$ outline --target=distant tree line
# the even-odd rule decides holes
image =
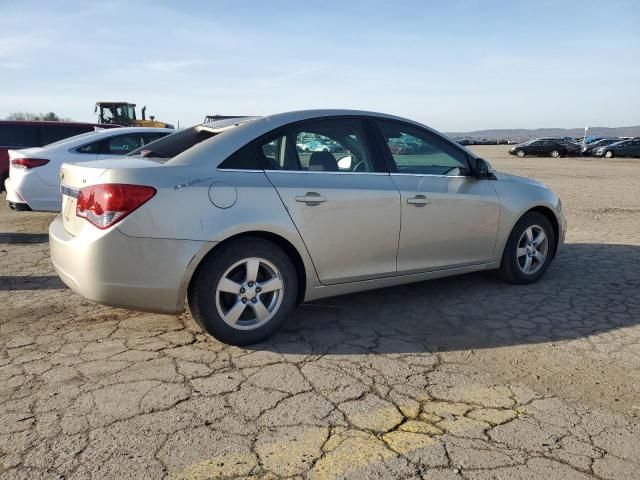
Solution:
[[[6,120],[29,121],[49,121],[68,122],[72,121],[71,119],[66,117],[62,118],[53,112],[43,113],[17,112],[12,112],[7,116]]]

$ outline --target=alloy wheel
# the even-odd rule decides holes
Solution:
[[[549,244],[545,230],[539,225],[531,225],[523,232],[519,240],[516,253],[518,266],[521,271],[528,275],[532,275],[538,272],[546,262],[548,254]]]
[[[560,154],[557,150],[553,150],[551,153],[551,155],[553,158],[557,158],[561,155]]]
[[[215,294],[216,307],[221,318],[231,327],[240,330],[250,330],[260,327],[272,319],[279,309],[284,295],[284,285],[281,274],[274,264],[265,259],[256,257],[250,257],[241,260],[230,266],[219,279]]]

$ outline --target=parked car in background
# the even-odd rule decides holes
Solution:
[[[532,140],[528,142],[516,145],[509,150],[510,154],[522,157],[529,155],[536,156],[550,156],[556,158],[563,156],[571,156],[579,154],[581,149],[579,145],[563,139],[547,138],[541,138]]]
[[[58,141],[45,146],[19,150],[9,150],[10,169],[9,176],[4,182],[7,193],[6,199],[12,209],[18,210],[60,211],[61,201],[59,169],[63,162],[78,163],[107,158],[121,157],[150,142],[174,132],[176,130],[148,127],[123,127],[119,128],[88,132]]]
[[[540,182],[494,171],[487,161],[422,124],[390,115],[348,110],[318,110],[284,113],[261,118],[212,122],[156,141],[146,156],[62,165],[63,211],[52,223],[49,231],[51,258],[59,277],[72,289],[94,302],[128,308],[167,313],[183,312],[187,298],[193,318],[205,330],[222,341],[238,345],[260,342],[275,332],[300,302],[474,271],[498,269],[509,283],[530,284],[542,278],[564,239],[566,226],[559,196]],[[346,149],[342,154],[323,151],[301,154],[294,146],[311,133],[330,139]],[[420,153],[400,155],[388,148],[392,140],[401,138],[419,146]]]
[[[8,150],[43,146],[78,134],[93,131],[97,128],[114,128],[118,125],[109,125],[88,123],[68,122],[24,121],[16,121],[0,120],[0,193],[4,190],[5,179],[9,176],[9,161]]]
[[[618,138],[607,138],[603,139],[598,139],[594,141],[587,143],[582,149],[582,156],[592,156],[595,150],[598,148],[610,145],[618,142],[621,140]]]
[[[613,158],[614,157],[640,157],[640,137],[632,139],[620,141],[609,145],[599,147],[595,149],[593,155],[597,157]]]

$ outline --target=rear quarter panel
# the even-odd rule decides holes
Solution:
[[[319,283],[316,271],[310,256],[294,224],[276,191],[262,171],[227,171],[191,169],[185,166],[179,167],[166,166],[161,168],[116,170],[104,172],[99,183],[106,182],[154,185],[157,189],[156,195],[149,201],[122,221],[117,227],[123,234],[133,237],[166,238],[204,241],[208,242],[194,258],[197,263],[217,244],[236,235],[252,232],[267,232],[284,238],[298,251],[304,263],[307,286],[312,287]],[[224,188],[224,196],[227,200],[235,194],[235,202],[222,208],[213,204],[217,188]],[[189,278],[197,265],[192,265],[186,274]]]

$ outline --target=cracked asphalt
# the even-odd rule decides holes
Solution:
[[[530,286],[506,285],[487,272],[329,299],[300,307],[282,331],[268,342],[247,348],[229,347],[201,334],[187,312],[179,317],[130,312],[92,304],[67,289],[56,277],[48,257],[47,230],[52,214],[10,212],[1,197],[0,222],[0,479],[240,478],[271,479],[579,479],[639,479],[640,462],[640,160],[510,159],[505,146],[473,148],[503,171],[535,177],[561,194],[569,223],[567,244],[542,281]]]

